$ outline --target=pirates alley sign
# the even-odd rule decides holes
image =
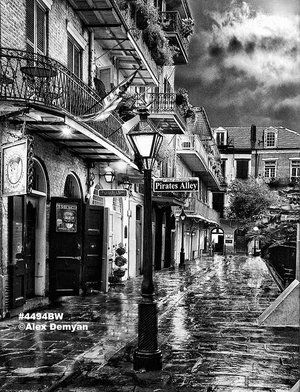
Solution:
[[[153,191],[156,192],[162,193],[179,192],[198,192],[199,190],[199,179],[196,177],[190,177],[188,178],[155,178],[154,180]]]

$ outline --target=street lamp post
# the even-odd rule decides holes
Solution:
[[[179,268],[185,269],[185,260],[184,243],[184,221],[186,217],[186,215],[183,208],[182,207],[181,215],[180,213],[180,218],[182,222],[182,229],[181,244],[180,259]]]
[[[154,298],[152,248],[152,192],[151,175],[153,166],[158,152],[162,142],[163,136],[152,124],[147,121],[148,113],[146,109],[139,109],[140,121],[127,135],[130,144],[137,157],[143,163],[144,181],[144,218],[143,241],[143,279],[141,287],[141,292],[142,298],[138,306],[138,347],[134,354],[134,370],[144,369],[147,371],[162,369],[162,354],[158,347],[158,327],[157,304]]]

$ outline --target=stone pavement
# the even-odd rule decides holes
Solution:
[[[64,313],[64,321],[88,324],[89,330],[71,333],[66,331],[17,331],[18,319],[0,323],[1,348],[0,357],[0,374],[3,391],[48,391],[52,390],[84,392],[144,391],[255,392],[286,392],[297,382],[299,350],[298,329],[259,327],[255,320],[279,293],[263,261],[258,258],[234,257],[226,258],[215,255],[215,259],[206,258],[190,264],[185,272],[163,271],[155,274],[160,311],[159,336],[163,353],[164,367],[163,372],[145,373],[132,371],[132,352],[135,344],[138,295],[141,278],[127,282],[123,292],[114,292],[83,298],[65,298],[59,310]],[[63,374],[72,374],[73,378],[66,378],[65,383],[51,389],[51,383],[58,381]]]
[[[43,391],[55,384],[62,378],[74,373],[82,362],[89,363],[105,364],[109,359],[113,355],[129,341],[136,337],[137,321],[137,306],[140,299],[140,289],[142,277],[127,281],[124,288],[111,290],[108,294],[100,293],[84,297],[63,297],[56,307],[40,310],[41,314],[55,312],[63,313],[63,321],[55,321],[56,326],[70,324],[80,327],[87,326],[88,331],[50,331],[50,322],[29,320],[20,322],[17,318],[0,321],[0,391]],[[186,287],[194,281],[198,273],[206,271],[206,267],[198,263],[190,263],[185,272],[164,270],[154,274],[156,294],[161,312],[176,303],[183,294]],[[29,325],[47,325],[47,331],[19,330],[20,326]]]

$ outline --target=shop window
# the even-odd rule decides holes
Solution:
[[[40,2],[36,0],[26,0],[26,31],[27,51],[41,54],[42,55],[46,55],[47,47],[47,12]]]
[[[248,162],[250,161],[243,159],[239,159],[241,160],[236,160],[236,178],[241,179],[247,179],[249,174],[248,171],[248,166],[249,168]]]
[[[274,160],[272,161],[265,161],[264,176],[266,178],[275,178],[276,176],[276,161]]]
[[[292,160],[291,162],[291,166],[290,171],[292,181],[293,180],[299,180],[300,178],[300,160]]]
[[[82,75],[82,50],[81,48],[71,36],[69,36],[68,39],[68,61],[67,66],[68,64],[68,69],[81,79]]]

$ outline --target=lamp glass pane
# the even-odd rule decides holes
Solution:
[[[155,138],[155,134],[139,134],[135,135],[131,134],[132,139],[133,143],[134,143],[137,150],[141,156],[143,158],[152,156],[151,155],[153,142]]]

